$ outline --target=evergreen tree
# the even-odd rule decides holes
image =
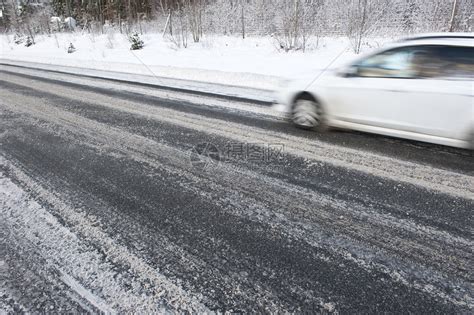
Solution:
[[[131,44],[130,50],[138,50],[143,48],[144,47],[144,43],[143,41],[139,36],[139,34],[135,32],[130,37],[129,35],[129,40]]]
[[[76,51],[76,49],[72,43],[70,43],[70,44],[67,51],[68,53],[72,53]]]
[[[26,47],[29,47],[33,45],[34,43],[31,37],[32,36],[27,36],[25,44]]]

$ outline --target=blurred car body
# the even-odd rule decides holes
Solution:
[[[285,86],[278,94],[277,99],[279,103],[284,105],[294,124],[305,129],[323,129],[327,127],[343,128],[464,148],[474,148],[474,34],[440,34],[426,35],[405,39],[368,54],[339,69],[327,71],[312,82],[304,81],[294,81]]]

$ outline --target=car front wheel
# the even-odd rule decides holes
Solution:
[[[292,112],[292,122],[298,127],[305,129],[315,129],[320,130],[324,129],[324,114],[321,105],[310,96],[302,96],[295,101]]]

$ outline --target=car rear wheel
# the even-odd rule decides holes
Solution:
[[[324,118],[324,113],[322,108],[320,104],[315,100],[311,97],[306,95],[301,97],[297,98],[294,104],[292,112],[292,122],[298,127],[304,129],[312,129],[321,130],[325,129]]]

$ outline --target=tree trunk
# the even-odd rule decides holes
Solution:
[[[241,17],[242,33],[242,38],[245,39],[245,26],[244,9],[244,1],[246,0],[240,0],[242,1],[241,4]]]
[[[457,11],[457,7],[458,1],[456,0],[454,0],[453,5],[451,17],[450,22],[449,28],[449,32],[453,32],[454,30],[455,23],[455,19]]]
[[[170,8],[169,10],[169,25],[170,35],[173,36],[173,32],[172,17],[172,13]]]

